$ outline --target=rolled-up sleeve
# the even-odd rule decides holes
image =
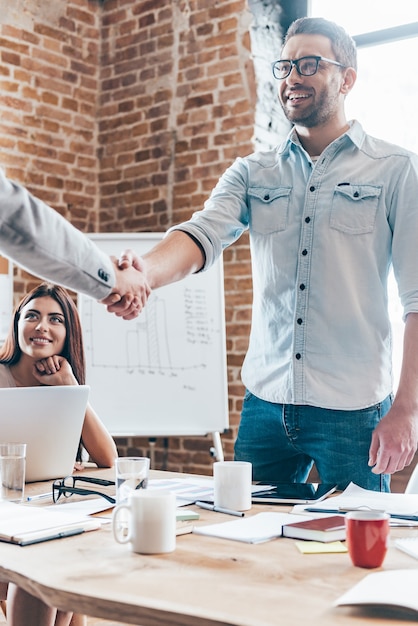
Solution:
[[[405,159],[403,166],[400,170],[398,178],[394,182],[393,193],[391,197],[391,207],[389,213],[389,222],[393,233],[392,248],[392,258],[394,273],[397,281],[400,299],[404,310],[403,312],[404,318],[411,312],[418,312],[418,200],[416,193],[418,186],[418,157],[411,154],[409,159]]]
[[[195,212],[189,221],[177,225],[167,231],[180,230],[189,234],[200,243],[205,256],[205,263],[202,270],[208,270],[220,255],[223,250],[239,238],[244,231],[248,229],[248,208],[247,203],[248,173],[245,159],[239,158],[225,172],[218,182],[204,206],[203,210]]]

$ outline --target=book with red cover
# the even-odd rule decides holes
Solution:
[[[345,540],[346,536],[344,517],[341,515],[334,515],[320,518],[305,520],[298,522],[284,525],[282,531],[282,536],[296,539],[312,540],[326,543],[334,541]]]

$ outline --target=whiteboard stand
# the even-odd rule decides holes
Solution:
[[[219,431],[217,431],[212,433],[213,442],[214,446],[210,448],[210,452],[211,456],[216,460],[214,461],[224,461],[224,457],[222,443]]]
[[[150,459],[150,469],[153,469],[155,464],[155,452],[156,438],[151,436],[148,440],[150,451],[149,457]]]

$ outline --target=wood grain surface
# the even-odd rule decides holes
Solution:
[[[303,555],[297,549],[293,540],[284,538],[256,545],[189,534],[178,537],[175,553],[159,555],[140,555],[132,553],[128,546],[115,543],[109,524],[101,529],[75,537],[24,547],[0,544],[0,579],[11,580],[49,604],[119,624],[139,624],[143,626],[276,626],[280,624],[309,624],[313,626],[353,626],[353,616],[362,615],[361,624],[374,623],[382,612],[333,607],[334,600],[370,572],[352,566],[347,554],[325,554]],[[417,568],[415,560],[391,546],[382,569]],[[231,516],[200,510],[201,518],[198,523],[214,523],[231,520]],[[391,538],[416,534],[416,529],[392,529]],[[257,505],[247,515],[267,510],[289,510],[283,507]],[[391,626],[405,625],[404,618],[391,614]],[[33,485],[32,490],[45,491],[44,485]]]

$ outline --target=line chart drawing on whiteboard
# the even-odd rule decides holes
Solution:
[[[90,402],[113,435],[174,436],[200,435],[223,431],[228,428],[228,396],[222,258],[207,271],[193,275],[152,292],[146,305],[137,318],[127,321],[108,313],[103,305],[84,295],[78,295],[78,306],[82,325],[86,360],[86,382],[90,387]],[[106,253],[117,256],[123,249],[130,248],[140,255],[157,243],[162,237],[162,233],[114,234],[89,235]]]
[[[110,352],[107,343],[94,338],[95,333],[101,333],[98,315],[93,309],[95,305],[92,300],[86,303],[83,315],[83,325],[85,334],[90,336],[90,368],[123,368],[128,373],[138,372],[144,374],[157,372],[177,377],[183,372],[188,373],[195,369],[206,369],[210,352],[206,354],[218,340],[217,335],[221,332],[207,307],[206,290],[184,288],[184,329],[177,327],[178,332],[183,332],[183,340],[189,346],[188,350],[176,350],[170,337],[170,322],[167,301],[157,295],[152,294],[145,308],[139,317],[131,321],[129,325],[122,325],[119,332],[119,339]]]

